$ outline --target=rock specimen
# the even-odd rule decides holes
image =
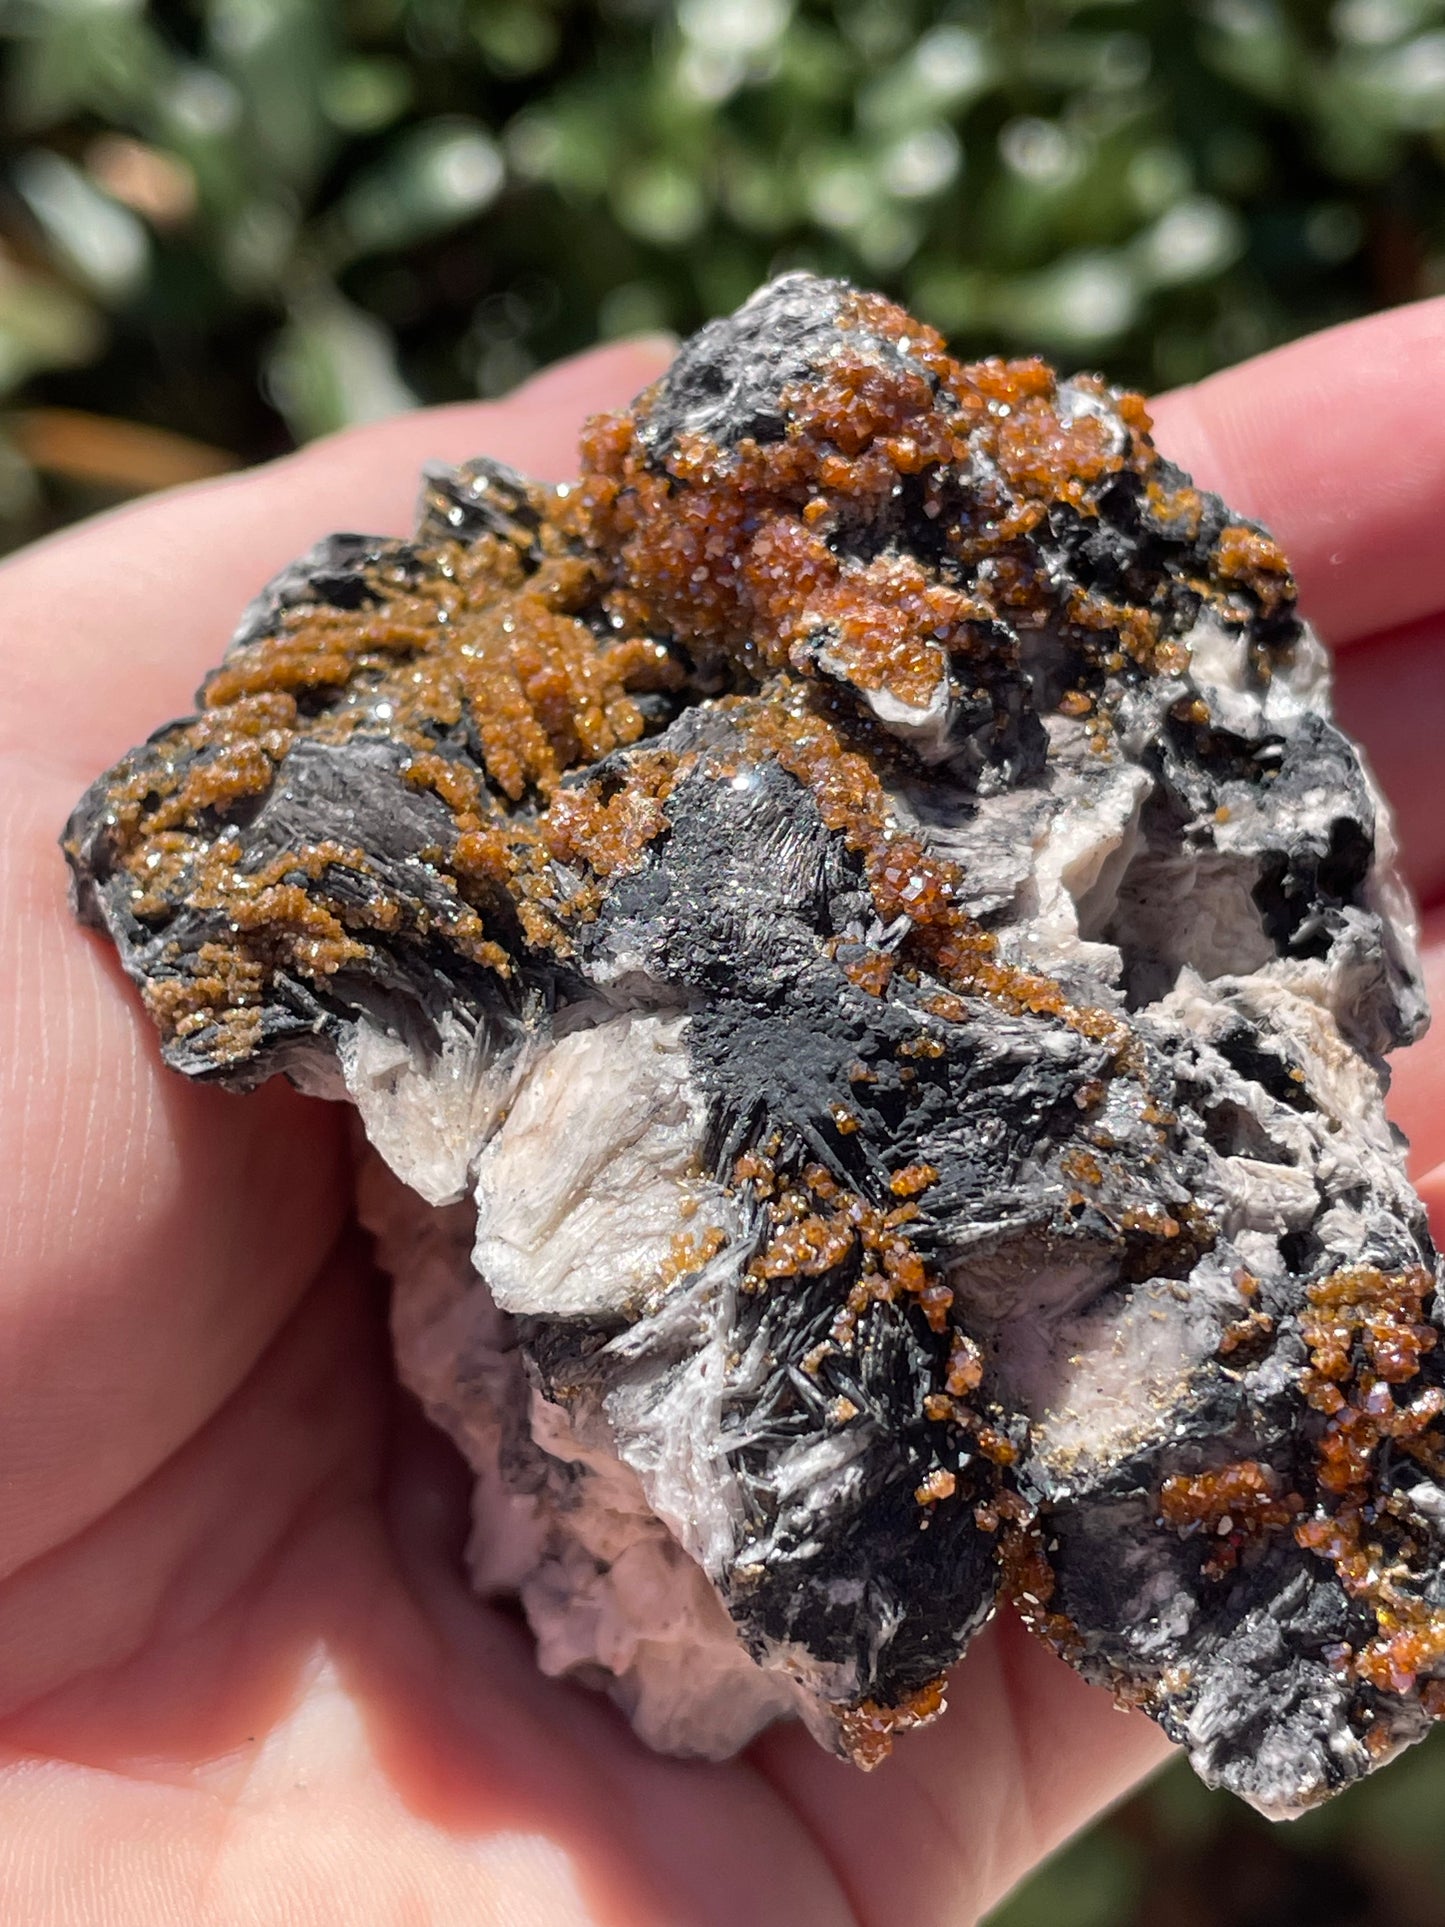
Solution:
[[[959,365],[933,331],[847,284],[790,274],[699,334],[631,411],[590,424],[578,483],[544,488],[486,460],[429,474],[413,538],[331,537],[254,602],[191,718],[163,730],[87,793],[66,833],[80,914],[110,931],[179,1072],[243,1089],[274,1073],[355,1104],[374,1148],[362,1205],[394,1278],[400,1368],[476,1468],[475,1581],[522,1597],[545,1667],[605,1684],[656,1746],[719,1756],[783,1712],[865,1766],[942,1705],[943,1675],[1004,1595],[1078,1669],[1154,1715],[1204,1773],[1273,1814],[1294,1813],[1368,1770],[1445,1708],[1445,1379],[1434,1252],[1382,1106],[1385,1052],[1419,1033],[1425,1016],[1387,820],[1357,754],[1330,720],[1326,666],[1276,544],[1155,454],[1139,398],[1030,360]]]

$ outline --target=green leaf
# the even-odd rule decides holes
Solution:
[[[1180,286],[1211,279],[1239,257],[1245,245],[1245,226],[1236,212],[1218,200],[1204,195],[1189,195],[1176,202],[1133,242],[1130,252],[1133,266],[1142,284],[1156,288]]]
[[[101,191],[82,170],[58,154],[44,148],[32,148],[18,157],[13,170],[14,183],[46,238],[53,258],[98,296],[112,305],[121,302],[133,293],[145,275],[149,260],[149,242],[145,226],[132,212]]]
[[[335,46],[333,8],[326,0],[212,0],[208,9],[211,41],[217,65],[238,88],[245,108],[245,129],[253,170],[268,172],[275,180],[303,193],[312,187],[335,147],[335,131],[323,108],[325,81],[333,66]]]
[[[358,58],[342,62],[328,73],[322,85],[322,109],[335,127],[346,133],[371,133],[392,124],[411,103],[414,78],[401,60],[385,58]]]
[[[1142,291],[1137,267],[1124,253],[1096,249],[1067,255],[1035,274],[1020,277],[998,289],[992,303],[993,320],[1016,340],[1071,354],[1105,348],[1123,336],[1137,319]]]
[[[265,377],[270,396],[300,442],[351,424],[381,419],[415,406],[417,398],[399,374],[393,337],[378,321],[345,301],[334,289],[322,289],[297,300],[287,324],[274,339],[266,356]]]
[[[94,307],[53,279],[0,259],[0,392],[10,393],[37,371],[82,365],[99,353],[105,340],[105,325]]]
[[[486,130],[473,121],[448,116],[409,130],[392,141],[379,163],[362,174],[342,196],[330,220],[338,259],[344,261],[411,244],[443,231],[477,214],[494,200],[505,180],[505,165],[499,147]]]
[[[988,1917],[987,1927],[1118,1927],[1130,1918],[1138,1885],[1137,1856],[1119,1839],[1095,1830],[1078,1838],[1040,1868],[1002,1907]]]
[[[613,203],[622,225],[639,238],[663,246],[673,246],[691,239],[701,230],[708,216],[708,199],[702,183],[691,170],[673,162],[658,160],[629,167],[614,187]]]

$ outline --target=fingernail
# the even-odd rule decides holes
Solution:
[[[621,338],[617,344],[652,356],[673,358],[681,344],[680,336],[669,330],[662,329],[643,332]]]

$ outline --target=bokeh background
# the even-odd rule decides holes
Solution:
[[[1152,388],[1184,382],[1277,342],[1373,308],[1445,290],[1445,0],[437,0],[0,0],[0,549],[124,497],[264,457],[331,429],[424,402],[504,392],[541,363],[607,336],[692,327],[789,264],[841,271],[897,294],[967,351],[1034,349]],[[1273,1830],[1176,1768],[1056,1859],[994,1918],[1005,1927],[1439,1927],[1445,1920],[1445,1735],[1324,1812]]]

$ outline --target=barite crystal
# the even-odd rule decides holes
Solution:
[[[1031,360],[960,365],[932,330],[845,283],[789,274],[695,337],[631,411],[589,424],[577,483],[543,487],[487,460],[429,473],[411,539],[329,538],[259,595],[190,718],[163,730],[90,789],[65,834],[80,914],[110,932],[179,1072],[242,1090],[275,1073],[354,1104],[371,1145],[361,1204],[394,1281],[399,1368],[476,1472],[472,1572],[480,1591],[520,1595],[545,1669],[605,1685],[656,1747],[720,1757],[783,1713],[864,1766],[943,1705],[943,1676],[1003,1597],[1074,1666],[1155,1717],[1204,1774],[1272,1814],[1294,1813],[1365,1773],[1445,1709],[1445,1379],[1435,1255],[1383,1106],[1386,1054],[1425,1024],[1412,927],[1380,797],[1330,715],[1327,667],[1276,543],[1156,454],[1140,398]]]

